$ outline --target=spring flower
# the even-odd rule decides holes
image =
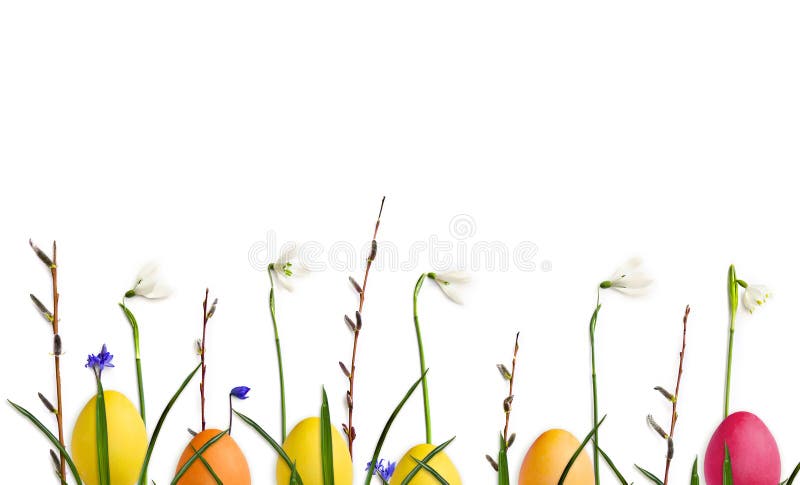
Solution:
[[[771,295],[771,294],[767,287],[762,285],[748,285],[744,282],[740,280],[739,285],[744,287],[745,291],[742,297],[742,303],[747,311],[752,314],[757,307],[763,304]]]
[[[139,296],[150,299],[159,299],[167,297],[171,294],[171,289],[159,279],[160,270],[158,265],[154,263],[148,263],[140,270],[135,280],[134,285],[125,295],[126,299],[135,296]]]
[[[446,296],[452,301],[458,304],[462,304],[463,302],[459,288],[470,281],[470,277],[466,272],[460,271],[448,271],[450,272],[436,273],[430,273],[427,275],[436,282]]]
[[[373,471],[373,475],[378,475],[383,481],[388,482],[391,478],[395,470],[397,462],[392,462],[384,459],[380,459],[376,465]],[[365,471],[368,471],[372,465],[371,460],[367,465]],[[386,463],[384,466],[384,461]]]
[[[303,269],[298,265],[294,265],[292,261],[296,258],[297,249],[293,244],[291,247],[285,249],[274,263],[270,263],[268,267],[268,271],[275,275],[278,282],[282,287],[291,292],[294,288],[290,278],[299,276],[299,274]]]
[[[636,257],[630,259],[613,273],[610,278],[604,281],[600,284],[600,288],[605,289],[611,288],[626,294],[634,295],[642,293],[653,281],[644,273],[638,270],[642,263],[641,259]]]
[[[113,355],[108,352],[106,344],[103,344],[101,351],[96,355],[90,354],[84,367],[93,369],[98,378],[100,377],[104,368],[111,368],[116,367],[112,363]]]
[[[247,394],[248,394],[251,389],[246,386],[239,386],[234,388],[230,391],[230,395],[238,399],[243,400],[248,398]]]

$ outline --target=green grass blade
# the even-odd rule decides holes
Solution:
[[[569,472],[576,461],[585,447],[595,434],[606,418],[605,415],[593,428],[587,435],[576,451],[574,453],[566,465],[558,482],[558,485],[563,485]]]
[[[202,455],[198,455],[198,458],[216,481],[217,485],[224,485],[223,483],[206,459]],[[198,451],[192,446],[193,451],[196,452]]]
[[[235,410],[233,412],[246,424],[256,431],[270,445],[293,472],[293,474],[297,476],[297,484],[302,485],[303,482],[299,474],[296,470],[295,464],[287,454],[280,444],[277,443],[263,428],[250,418],[243,414]]]
[[[663,485],[663,481],[658,477],[652,473],[641,467],[637,465],[634,465],[636,469],[642,473],[643,475],[654,483],[658,485]]]
[[[432,450],[421,460],[422,464],[426,464],[437,454],[445,449],[455,438],[455,436],[449,440],[443,443]],[[421,470],[423,469],[422,465],[418,463],[404,479],[401,483],[401,485],[408,485],[413,477]]]
[[[96,378],[97,385],[96,408],[96,444],[98,463],[98,473],[100,485],[110,485],[110,469],[108,447],[108,429],[105,402],[103,386],[99,377]]]
[[[691,485],[700,485],[700,481],[698,471],[698,458],[696,457],[693,464],[691,479]]]
[[[785,482],[786,485],[792,485],[792,484],[794,480],[800,472],[800,463],[798,463],[798,464],[795,468],[790,476]]]
[[[290,485],[302,485],[302,481],[301,481],[298,473],[296,467],[296,462],[292,462],[291,467],[290,482],[289,480]]]
[[[333,449],[332,440],[331,424],[327,394],[323,386],[322,394],[321,417],[321,431],[320,438],[322,469],[323,485],[334,485]]]
[[[170,485],[176,485],[180,479],[203,453],[211,446],[227,434],[228,430],[223,430],[212,438],[197,450],[195,452],[190,458],[181,468],[173,479]]]
[[[449,485],[449,482],[445,479],[435,470],[426,463],[419,460],[414,457],[412,457],[417,464],[417,466],[426,471],[437,480],[440,484],[445,485]]]
[[[377,443],[370,464],[366,478],[365,485],[369,485],[374,474],[375,467],[378,461],[380,452],[390,429],[395,419],[405,404],[421,382],[423,377],[420,377],[409,389],[390,416],[385,425]],[[427,369],[423,375],[423,376],[427,373]]]
[[[48,428],[26,409],[9,400],[7,402],[18,412],[26,418],[44,434],[52,444],[64,457],[72,473],[77,485],[82,485],[82,481],[75,465],[66,449],[64,447]]]
[[[722,481],[723,485],[733,485],[732,468],[729,450],[726,443],[725,445],[725,455],[723,463],[723,470]]]
[[[147,485],[145,477],[146,477],[149,464],[157,438],[169,412],[179,397],[200,368],[201,364],[198,364],[192,372],[187,376],[166,406],[159,419],[151,437],[145,457],[140,472],[138,483],[141,485]]]
[[[507,454],[507,444],[503,436],[501,434],[500,439],[500,449],[498,457],[498,485],[510,485],[509,467],[508,463]]]
[[[604,460],[614,473],[615,475],[622,485],[628,485],[629,483],[614,464],[610,458],[602,449],[598,447],[598,451]]]

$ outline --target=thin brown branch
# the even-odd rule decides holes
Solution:
[[[348,409],[348,423],[346,429],[348,443],[348,447],[351,458],[353,461],[353,445],[356,435],[353,425],[354,397],[354,388],[356,365],[356,359],[358,340],[361,329],[361,316],[364,305],[369,273],[376,255],[377,247],[377,235],[380,224],[382,212],[385,201],[385,197],[383,197],[381,203],[372,238],[370,252],[367,258],[363,281],[360,288],[359,295],[359,302],[357,316],[358,324],[353,333],[353,345],[352,349],[349,382],[349,390],[347,395]]]
[[[208,303],[209,289],[206,288],[204,301],[203,302],[203,327],[201,344],[200,348],[201,366],[200,399],[201,397],[201,431],[206,430],[205,407],[205,388],[206,366],[205,362],[206,346],[206,330],[209,317],[208,310]]]
[[[680,353],[679,365],[672,407],[672,414],[670,430],[668,442],[672,443],[673,441],[678,416],[677,409],[680,387],[681,380],[683,372],[683,367],[686,344],[687,323],[690,312],[690,306],[687,304],[683,320],[683,334],[682,345]],[[667,456],[665,468],[664,485],[668,485],[669,472],[672,459],[671,449]]]
[[[53,336],[59,335],[59,303],[57,261],[57,245],[54,240],[52,248],[52,264],[50,268],[51,272],[53,301]],[[63,424],[62,389],[60,367],[60,353],[54,351],[54,361],[55,377],[57,400],[57,422],[59,442],[66,448],[64,439]],[[66,464],[64,455],[60,453],[60,466],[59,470],[62,483],[66,483]]]
[[[508,434],[511,409],[511,400],[513,400],[513,388],[515,373],[517,357],[519,346],[518,342],[519,338],[519,331],[516,335],[512,363],[511,376],[509,380],[509,392],[505,402],[508,402],[508,406],[505,415],[505,424],[503,436],[508,448],[509,443],[509,438]]]

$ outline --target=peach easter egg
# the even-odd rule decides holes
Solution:
[[[573,454],[580,447],[580,442],[570,433],[561,429],[552,429],[545,432],[537,438],[524,457],[519,476],[519,485],[557,485],[562,473]],[[592,463],[585,449],[574,463],[565,481],[565,485],[592,485],[594,481],[594,473]]]
[[[251,478],[249,468],[246,458],[237,444],[229,434],[225,435],[206,449],[202,455],[216,474],[225,485],[251,485]],[[178,482],[179,485],[217,485],[216,481],[203,463],[197,458]],[[222,431],[217,429],[206,429],[195,436],[186,448],[180,458],[176,470],[176,474],[191,457],[205,444]]]

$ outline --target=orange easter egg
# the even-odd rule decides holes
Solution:
[[[239,447],[230,435],[226,434],[203,452],[202,456],[208,463],[215,473],[225,485],[251,485],[251,478],[248,464],[244,455]],[[216,485],[217,482],[200,459],[196,459],[178,482],[179,485]],[[182,454],[176,468],[176,474],[184,465],[202,446],[222,431],[217,429],[206,429],[195,436]]]
[[[518,485],[557,485],[561,475],[571,457],[580,445],[579,441],[567,431],[559,429],[553,429],[547,431],[538,437],[526,454],[520,472]],[[594,481],[594,475],[592,463],[585,449],[575,462],[565,480],[565,485],[592,485]]]

